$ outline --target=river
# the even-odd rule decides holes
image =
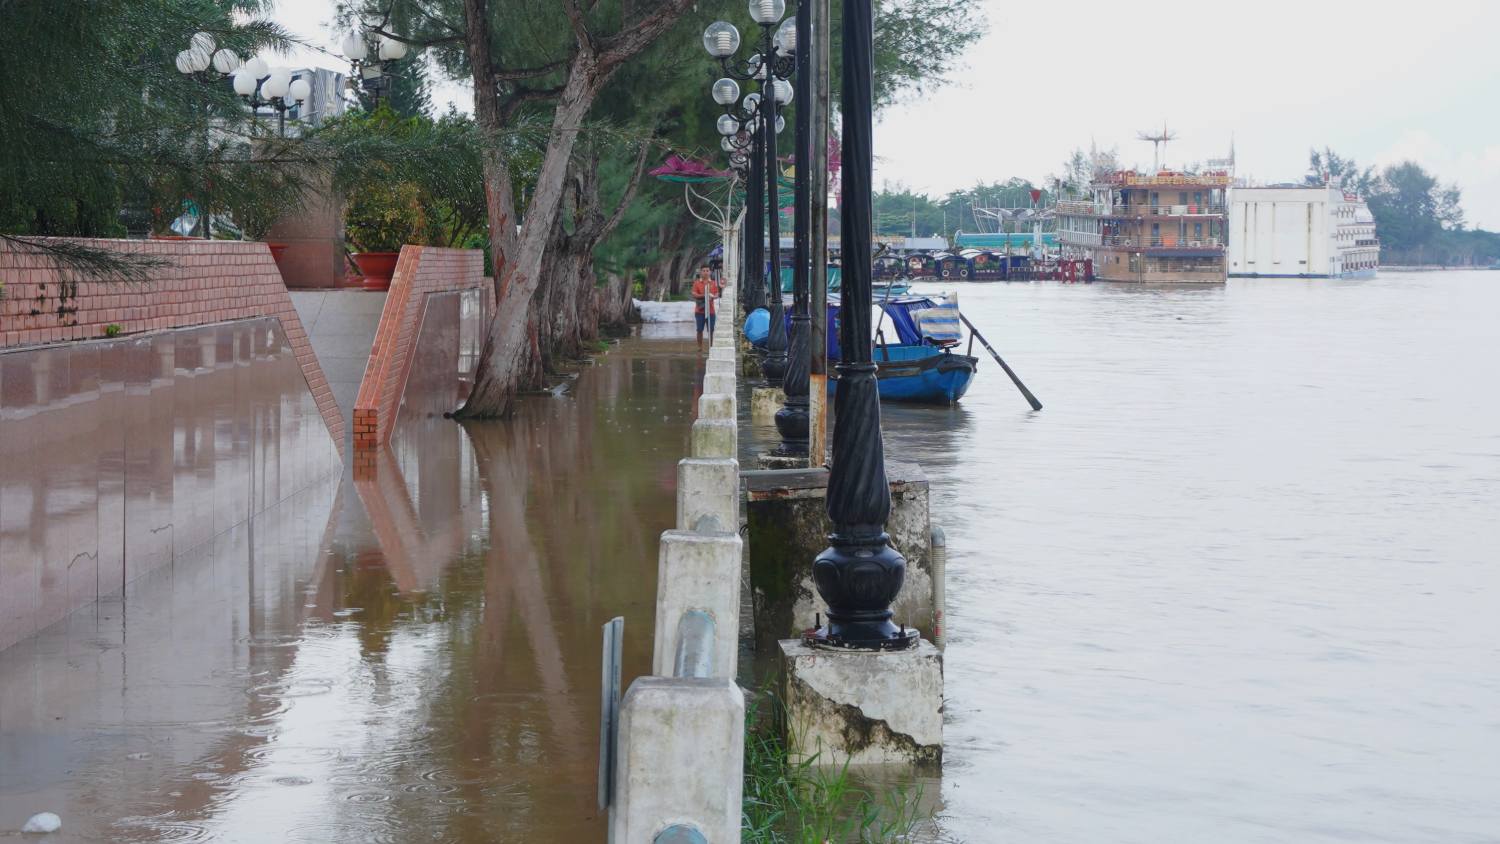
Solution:
[[[218,841],[232,842],[601,841],[606,830],[596,802],[600,626],[616,614],[625,616],[624,682],[650,670],[659,533],[675,522],[675,464],[686,451],[699,369],[689,325],[662,338],[625,340],[556,396],[524,399],[514,419],[463,426],[436,416],[401,424],[391,449],[353,462],[349,478],[305,491],[128,587],[124,599],[102,602],[0,653],[0,830],[16,830],[33,811],[56,811],[64,827],[47,842]]]
[[[941,839],[974,842],[1500,842],[1500,382],[1500,272],[1398,273],[1360,281],[1233,280],[1221,288],[1032,284],[963,285],[960,305],[1046,406],[1033,414],[997,366],[985,360],[971,393],[954,409],[883,406],[888,454],[913,454],[932,480],[933,510],[949,539],[946,754],[941,787]]]
[[[989,361],[962,405],[949,409],[884,406],[888,453],[922,463],[950,543],[945,764],[936,789],[937,840],[977,842],[1500,842],[1500,440],[1500,273],[1385,274],[1372,281],[1235,281],[1217,288],[1041,284],[963,285],[961,305],[1047,406],[1035,414]],[[528,399],[514,421],[463,428],[440,418],[410,425],[375,463],[356,462],[347,481],[307,491],[91,609],[0,655],[0,829],[15,829],[34,810],[58,811],[65,827],[48,841],[596,841],[604,830],[594,803],[599,624],[624,614],[626,681],[649,668],[658,533],[673,522],[674,465],[686,449],[698,360],[689,334],[626,341],[583,372],[562,397]]]

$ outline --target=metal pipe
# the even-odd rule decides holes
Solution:
[[[830,83],[831,15],[830,0],[802,0],[809,5],[811,37],[805,42],[809,46],[813,94],[802,102],[810,110],[809,174],[810,271],[809,280],[810,301],[809,364],[809,442],[810,466],[823,465],[827,454],[827,402],[828,398],[827,311],[828,132],[831,90]]]
[[[945,627],[945,611],[946,595],[945,576],[947,560],[946,534],[938,523],[932,523],[930,530],[930,543],[931,575],[933,579],[933,625],[932,632],[934,644],[940,649],[944,649],[946,640]]]
[[[676,651],[675,651],[673,676],[680,678],[707,678],[713,676],[714,658],[715,622],[711,616],[700,610],[690,610],[683,613],[678,622]]]

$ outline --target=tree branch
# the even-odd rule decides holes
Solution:
[[[649,45],[675,23],[693,4],[696,0],[666,0],[656,11],[633,25],[606,39],[600,44],[598,64],[599,72],[606,73],[631,58]],[[565,0],[568,6],[573,6],[572,0]]]
[[[642,141],[633,172],[620,199],[610,217],[594,234],[594,240],[596,244],[607,238],[621,222],[636,193],[642,177],[649,152],[652,147],[654,138],[649,138]]]
[[[581,50],[592,52],[595,46],[592,36],[587,28],[583,13],[578,6],[576,0],[561,0],[561,4]]]
[[[548,75],[564,68],[567,64],[567,60],[560,60],[533,67],[508,70],[498,67],[492,68],[491,78],[498,82],[517,81]]]

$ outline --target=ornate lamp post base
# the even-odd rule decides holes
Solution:
[[[827,624],[805,633],[803,639],[810,644],[864,650],[903,650],[916,644],[919,638],[918,631],[893,624],[890,605],[900,591],[905,575],[906,561],[889,543],[889,536],[882,532],[862,540],[845,538],[835,534],[834,544],[817,557],[813,566],[813,576],[819,593],[829,604]]]

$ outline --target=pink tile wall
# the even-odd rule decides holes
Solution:
[[[480,251],[411,246],[405,246],[402,250],[376,333],[369,362],[357,396],[353,416],[353,444],[357,451],[389,442],[394,424],[419,346],[417,339],[429,298],[434,294],[464,291],[478,291],[483,303],[478,319],[482,325],[493,311],[493,292],[490,280],[483,275],[483,260]],[[456,391],[460,387],[461,379],[456,367],[451,378]],[[450,339],[457,344],[455,331]]]
[[[79,280],[60,270],[46,253],[8,242],[0,242],[0,284],[5,285],[0,301],[0,350],[103,337],[109,324],[119,325],[122,336],[257,317],[275,317],[279,322],[335,443],[343,442],[343,420],[269,250],[264,243],[195,240],[171,241],[77,240],[73,242],[130,254],[146,255],[166,263],[148,271],[148,280],[137,282]]]

